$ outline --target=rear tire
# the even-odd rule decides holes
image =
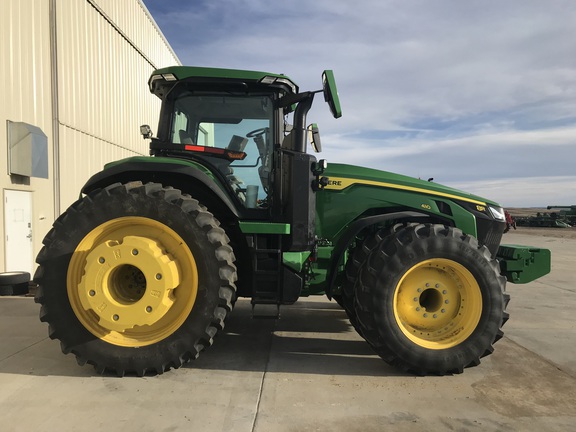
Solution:
[[[502,337],[501,327],[508,318],[505,308],[509,298],[505,293],[505,278],[500,276],[498,263],[492,259],[487,248],[479,246],[476,240],[457,229],[440,225],[421,224],[404,228],[384,239],[370,254],[361,268],[355,291],[356,297],[355,308],[362,334],[377,353],[387,362],[397,367],[420,375],[435,374],[461,373],[465,367],[474,366],[480,363],[480,358],[493,352],[492,344]]]
[[[42,305],[40,319],[49,324],[49,334],[52,339],[60,339],[63,353],[74,353],[79,364],[92,363],[98,372],[113,371],[120,376],[130,372],[141,376],[147,373],[161,373],[171,368],[178,368],[212,344],[214,335],[223,328],[226,315],[231,311],[235,289],[236,271],[233,252],[225,233],[214,216],[195,200],[175,189],[152,183],[133,182],[126,184],[115,184],[91,193],[71,206],[56,222],[44,240],[44,246],[37,258],[39,266],[34,279],[39,285],[35,300]]]

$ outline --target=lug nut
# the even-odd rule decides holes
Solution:
[[[157,273],[155,277],[156,277],[157,280],[161,280],[162,279],[162,275],[163,274]]]
[[[138,255],[139,251],[137,249],[133,249],[131,253],[135,256]]]
[[[89,293],[90,296],[95,296],[95,291],[94,290],[90,290]]]
[[[114,321],[118,321],[119,319],[119,315],[115,314],[114,316],[113,314],[113,319]]]
[[[101,262],[101,264],[105,263],[105,261],[104,257],[100,257],[98,260],[100,264]]]
[[[152,308],[151,306],[147,306],[146,308],[146,312],[148,312],[148,313],[152,312]]]

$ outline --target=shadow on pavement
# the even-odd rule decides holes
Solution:
[[[249,300],[240,299],[227,321],[225,329],[216,336],[214,345],[200,355],[198,359],[186,364],[182,368],[208,370],[299,373],[306,374],[326,374],[378,376],[395,376],[404,375],[382,361],[352,328],[344,312],[335,302],[315,301],[302,301],[290,306],[282,306],[280,319],[253,319]],[[18,303],[18,311],[13,311],[19,318],[18,324],[12,334],[0,336],[8,351],[0,350],[0,374],[12,374],[50,376],[92,377],[99,376],[90,365],[79,367],[73,355],[62,355],[58,341],[48,339],[46,325],[39,322],[37,307],[30,298]],[[173,369],[170,374],[179,374]],[[111,377],[116,375],[104,374]]]
[[[248,301],[239,301],[224,330],[216,339],[214,345],[197,359],[184,367],[217,370],[230,370],[333,375],[382,376],[400,376],[407,375],[389,366],[376,355],[365,341],[353,330],[344,312],[338,305],[330,303],[300,302],[292,306],[283,306],[281,310],[281,318],[277,320],[251,318],[251,309]]]

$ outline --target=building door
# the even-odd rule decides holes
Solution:
[[[32,219],[31,221],[32,209],[32,193],[24,191],[4,190],[5,249],[6,265],[5,271],[24,271],[29,272],[32,276],[33,267]]]

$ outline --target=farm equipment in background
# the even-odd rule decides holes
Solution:
[[[539,212],[534,216],[530,216],[518,217],[515,219],[517,226],[549,228],[571,228],[576,222],[576,213],[572,213],[572,211],[576,211],[576,206],[548,206],[547,210],[558,208],[571,209],[568,211],[563,210],[558,213],[554,212],[547,213],[545,212]]]
[[[342,115],[333,72],[322,73],[323,90],[302,92],[288,76],[263,72],[178,66],[154,71],[149,81],[149,90],[163,101],[157,135],[153,139],[149,125],[140,127],[144,138],[151,138],[149,157],[131,157],[108,164],[84,185],[81,198],[56,220],[38,256],[36,301],[42,305],[40,319],[49,324],[49,337],[60,340],[63,353],[74,353],[79,364],[92,363],[98,372],[111,371],[117,374],[159,374],[193,359],[212,344],[239,296],[251,299],[253,307],[289,305],[308,295],[325,295],[341,304],[355,329],[387,363],[419,375],[459,373],[493,351],[493,344],[502,337],[502,326],[508,320],[506,282],[527,283],[550,272],[550,251],[525,246],[499,246],[506,223],[504,211],[498,203],[445,186],[389,172],[342,164],[330,164],[307,153],[308,142],[317,153],[321,150],[318,128],[313,124],[306,128],[306,117],[316,94],[322,93],[335,119]]]
[[[560,209],[559,213],[551,212],[551,217],[556,218],[572,226],[576,226],[576,205],[572,205],[570,206],[548,206],[547,208],[548,210],[555,209]]]

